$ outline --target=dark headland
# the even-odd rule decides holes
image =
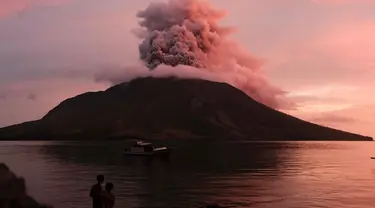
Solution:
[[[214,139],[251,140],[312,140],[371,141],[373,138],[329,128],[310,123],[272,109],[255,101],[241,91],[227,84],[196,79],[160,78],[153,78],[149,77],[136,79],[129,82],[116,85],[104,91],[85,93],[64,101],[47,113],[42,119],[6,127],[0,130],[0,140],[86,140],[132,138],[161,139],[159,138]]]
[[[3,208],[52,208],[52,206],[39,204],[35,199],[28,195],[26,187],[25,180],[15,175],[4,163],[0,163],[0,207]]]

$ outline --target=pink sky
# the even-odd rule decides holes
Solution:
[[[234,3],[224,0],[211,0],[212,4],[219,8],[228,10],[228,15],[222,23],[237,28],[237,32],[233,35],[233,39],[244,46],[251,54],[265,60],[264,70],[271,83],[287,91],[289,98],[297,103],[298,109],[285,112],[300,118],[328,126],[375,137],[374,121],[375,111],[375,99],[372,95],[375,90],[375,23],[375,1],[365,0],[263,0],[239,0]],[[0,3],[0,68],[0,126],[16,123],[39,118],[64,99],[79,94],[88,90],[92,91],[105,89],[107,85],[95,82],[92,78],[94,71],[104,68],[116,68],[137,63],[138,57],[137,45],[139,41],[130,31],[137,26],[136,12],[150,4],[150,0],[129,1],[117,0],[5,0]]]

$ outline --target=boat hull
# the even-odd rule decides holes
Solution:
[[[161,156],[168,156],[170,155],[172,150],[170,149],[165,149],[167,150],[163,150],[148,152],[136,152],[124,151],[124,155],[127,156],[142,156],[146,157]]]

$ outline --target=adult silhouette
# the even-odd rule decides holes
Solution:
[[[97,178],[97,183],[92,186],[90,192],[90,197],[92,198],[92,202],[93,208],[103,208],[103,199],[102,197],[103,193],[102,184],[104,181],[104,176],[102,175],[98,175]]]

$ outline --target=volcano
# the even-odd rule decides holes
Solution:
[[[228,84],[197,79],[184,79],[172,77],[164,78],[157,78],[148,77],[140,78],[111,87],[105,91],[89,92],[65,100],[50,111],[41,119],[11,126],[0,129],[0,140],[95,140],[136,138],[157,139],[195,139],[218,140],[269,140],[273,141],[284,140],[336,140],[369,141],[373,138],[321,126],[307,122],[270,108],[254,100],[243,92]]]

